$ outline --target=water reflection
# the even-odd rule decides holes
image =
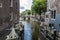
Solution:
[[[32,27],[30,23],[26,21],[24,23],[23,21],[24,27],[24,40],[32,40],[31,36],[32,38],[32,31],[31,27]]]
[[[24,25],[24,40],[39,40],[39,26],[37,22],[34,22],[33,21],[32,26],[30,22],[25,21],[21,23],[25,24]]]

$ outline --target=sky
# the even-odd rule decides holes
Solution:
[[[31,9],[32,1],[33,0],[20,0],[20,13],[25,10],[27,9]]]

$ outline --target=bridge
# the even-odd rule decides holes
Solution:
[[[30,18],[35,18],[35,16],[33,15],[27,15],[23,16],[19,16],[25,20],[28,19],[30,20]]]
[[[33,19],[37,20],[40,19],[40,16],[36,15],[38,16],[32,15],[27,15],[23,16],[19,16],[25,20],[28,19],[28,20]]]

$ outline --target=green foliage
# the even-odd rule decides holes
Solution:
[[[22,16],[29,15],[31,14],[31,10],[26,10],[21,13]]]
[[[19,14],[22,16],[24,16],[26,14],[24,10],[22,13]]]
[[[31,11],[30,10],[26,10],[27,13],[25,14],[30,15],[31,13]]]
[[[32,12],[33,13],[37,13],[41,15],[42,12],[46,12],[47,2],[47,0],[33,0],[33,4],[31,8]]]

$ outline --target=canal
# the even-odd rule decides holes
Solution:
[[[24,26],[24,40],[31,40],[32,38],[31,39],[32,35],[32,28],[31,30],[32,26],[30,23],[31,22],[23,21],[22,22]]]
[[[40,40],[39,34],[39,30],[38,23],[37,22],[33,22],[23,21],[22,22],[24,26],[24,40]]]

